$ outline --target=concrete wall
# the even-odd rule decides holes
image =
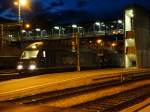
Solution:
[[[1,48],[0,46],[0,69],[11,68],[15,68],[21,53],[21,50],[17,48],[13,47],[6,46],[2,46]]]
[[[139,7],[134,7],[134,15],[135,13],[134,17],[133,22],[134,20],[133,24],[135,25],[133,25],[135,33],[135,41],[136,45],[137,61],[137,67],[141,68],[142,67],[150,67],[150,18],[149,13],[145,10]]]

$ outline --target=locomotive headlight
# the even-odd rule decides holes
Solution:
[[[18,65],[17,68],[19,70],[23,69],[23,65]]]
[[[30,71],[31,70],[32,70],[36,69],[36,65],[32,64],[29,66]]]

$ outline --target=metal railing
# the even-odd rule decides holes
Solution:
[[[38,35],[34,34],[36,35],[30,35],[26,34],[22,35],[24,34],[20,35],[16,34],[16,35],[9,34],[5,35],[5,39],[9,41],[18,41],[21,37],[21,40],[39,40],[48,39],[52,39],[67,38],[71,38],[72,34],[72,33],[57,34],[53,34],[49,33],[50,34],[42,35]],[[80,32],[78,33],[80,37],[93,37],[97,36],[95,37],[99,36],[112,35],[120,34],[124,34],[123,29],[121,32],[119,29],[120,33],[114,33],[114,30],[109,30],[111,31],[96,31],[84,32]]]

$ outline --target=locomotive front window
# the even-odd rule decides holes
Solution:
[[[39,50],[33,50],[29,51],[24,51],[22,54],[21,59],[30,59],[37,58],[37,57]]]

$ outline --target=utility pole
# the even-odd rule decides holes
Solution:
[[[72,38],[72,52],[75,52],[76,54],[76,61],[77,71],[80,72],[80,49],[79,46],[80,48],[79,44],[80,42],[79,41],[79,37],[78,33],[73,33]]]

